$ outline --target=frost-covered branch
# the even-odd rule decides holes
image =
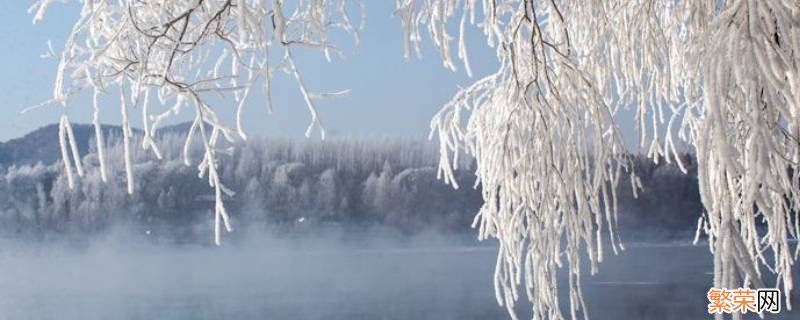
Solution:
[[[776,274],[786,298],[786,307],[791,308],[790,294],[793,288],[792,267],[800,249],[791,250],[790,239],[796,239],[800,233],[800,139],[800,56],[800,10],[796,2],[775,0],[755,1],[732,1],[721,7],[710,4],[693,6],[693,11],[708,17],[698,22],[693,31],[697,36],[691,52],[691,61],[702,76],[703,89],[697,109],[693,136],[698,158],[700,191],[706,211],[704,225],[715,262],[714,287],[763,286],[762,273],[764,268]]]
[[[629,166],[629,157],[616,119],[619,109],[633,105],[641,122],[642,142],[647,141],[645,117],[651,114],[654,128],[663,120],[662,107],[679,99],[668,80],[652,75],[671,72],[669,46],[651,46],[673,38],[660,25],[672,8],[654,1],[406,1],[397,1],[398,11],[404,26],[407,52],[419,50],[423,25],[447,68],[456,69],[450,47],[458,47],[458,56],[469,71],[465,44],[465,21],[480,27],[489,45],[495,47],[500,65],[498,71],[461,90],[433,119],[432,128],[442,145],[440,173],[449,182],[461,152],[477,158],[477,175],[481,184],[485,203],[475,220],[481,238],[495,237],[500,243],[495,279],[498,301],[516,319],[514,307],[523,289],[533,305],[534,319],[561,319],[556,270],[566,262],[569,272],[570,314],[573,319],[586,311],[580,287],[581,251],[585,249],[593,274],[603,257],[604,233],[615,253],[621,247],[616,234],[616,185]],[[448,27],[450,19],[458,20],[458,36],[450,35]],[[653,154],[672,156],[654,139]]]
[[[585,248],[593,273],[603,256],[601,234],[608,227],[611,248],[616,250],[616,184],[630,164],[618,124],[626,114],[619,111],[631,108],[641,146],[655,160],[673,161],[685,172],[675,137],[697,147],[702,198],[708,215],[704,223],[715,258],[715,287],[763,286],[761,266],[776,273],[788,299],[792,287],[791,270],[794,259],[788,240],[798,236],[799,126],[798,65],[800,13],[796,1],[772,0],[707,1],[501,0],[397,0],[397,11],[404,28],[406,56],[419,51],[423,32],[427,32],[447,68],[456,69],[452,48],[470,73],[465,46],[465,21],[477,27],[497,53],[500,70],[459,91],[432,121],[432,130],[441,142],[440,174],[450,183],[460,152],[476,156],[485,203],[475,220],[482,238],[496,237],[501,247],[495,277],[499,304],[505,304],[513,317],[520,286],[533,304],[534,319],[561,319],[555,273],[566,256],[570,277],[570,316],[574,319],[585,309],[580,290],[580,251]],[[631,172],[634,191],[639,185],[635,172]],[[765,249],[773,252],[772,262],[766,257]],[[758,225],[766,225],[768,232],[759,231]]]
[[[210,185],[216,189],[216,221],[223,220],[227,230],[231,230],[220,194],[225,189],[216,173],[219,155],[217,141],[220,135],[230,142],[247,138],[241,123],[246,100],[255,88],[262,88],[271,111],[270,82],[277,70],[296,79],[313,118],[307,136],[316,128],[322,130],[317,112],[291,54],[295,50],[318,50],[330,61],[332,54],[342,54],[328,34],[338,29],[352,35],[357,43],[361,25],[356,24],[351,16],[361,10],[358,0],[271,0],[190,0],[124,1],[84,0],[79,18],[72,28],[60,57],[52,100],[37,107],[53,103],[68,107],[72,98],[85,92],[93,93],[95,131],[101,173],[104,181],[107,171],[99,119],[101,97],[109,95],[119,96],[125,146],[125,168],[129,194],[134,192],[134,178],[130,153],[131,111],[141,112],[145,135],[141,146],[161,158],[160,150],[153,140],[161,122],[182,112],[186,103],[195,105],[196,119],[187,140],[187,146],[198,127],[206,153],[198,168],[202,174],[207,173]],[[69,133],[69,123],[65,117],[61,120],[62,142],[72,146],[74,161],[70,162],[66,151],[67,146],[62,144],[62,153],[70,182],[73,163],[81,177],[80,158]],[[236,108],[234,125],[230,127],[206,101],[210,95],[220,96]],[[39,0],[30,8],[36,22],[42,19],[52,0]],[[155,102],[173,107],[157,115],[150,114]],[[271,59],[270,51],[284,51],[283,58]],[[218,244],[220,236],[218,226],[215,238]]]

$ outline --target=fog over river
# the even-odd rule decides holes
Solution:
[[[495,301],[492,280],[497,248],[492,241],[475,244],[470,234],[463,237],[430,235],[404,240],[387,240],[370,236],[341,240],[347,237],[327,235],[312,239],[257,237],[226,242],[222,247],[159,244],[129,237],[109,237],[83,245],[3,243],[0,249],[0,319],[508,319],[507,312]],[[619,256],[608,256],[600,266],[600,274],[584,276],[584,291],[592,319],[708,319],[706,293],[712,281],[711,256],[703,245],[695,247],[683,242],[664,243],[628,243],[627,250]],[[767,315],[767,319],[798,319],[797,310],[777,316]],[[528,318],[528,305],[521,301],[517,309],[522,319]],[[562,301],[569,301],[562,292]]]

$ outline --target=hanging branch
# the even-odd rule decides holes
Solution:
[[[800,44],[800,13],[796,2],[779,0],[704,1],[506,0],[396,0],[397,12],[403,26],[406,58],[419,51],[425,29],[447,68],[455,69],[451,51],[450,20],[460,19],[458,34],[458,56],[469,70],[463,43],[466,18],[484,34],[487,44],[496,48],[500,69],[458,92],[433,119],[431,126],[441,145],[440,177],[457,187],[452,175],[461,152],[475,157],[485,205],[474,220],[482,238],[496,237],[500,244],[495,280],[498,301],[516,319],[514,306],[522,286],[533,306],[533,319],[563,319],[557,295],[556,269],[562,265],[562,256],[567,258],[570,292],[570,318],[587,315],[580,288],[580,251],[585,250],[593,273],[603,256],[602,234],[607,227],[611,249],[621,247],[616,236],[616,187],[622,174],[628,171],[634,192],[641,187],[631,164],[618,122],[627,120],[619,110],[632,109],[640,147],[655,161],[673,162],[685,172],[677,144],[693,144],[697,149],[701,195],[707,214],[699,227],[706,231],[715,260],[715,287],[764,286],[761,273],[764,268],[777,275],[788,302],[792,288],[791,267],[800,250],[791,251],[789,241],[799,235],[800,175],[800,94],[798,76]],[[759,225],[766,225],[768,232],[759,232]]]
[[[248,0],[169,0],[148,1],[128,0],[119,1],[84,0],[80,17],[73,27],[61,55],[52,99],[36,108],[55,103],[67,106],[72,98],[86,91],[93,92],[93,117],[101,174],[105,182],[107,168],[99,119],[101,95],[119,95],[125,146],[125,168],[128,193],[134,193],[134,176],[129,142],[132,134],[129,112],[141,112],[144,135],[141,148],[151,151],[160,159],[161,153],[154,140],[161,122],[182,112],[184,104],[188,101],[195,106],[196,118],[187,135],[184,158],[189,166],[189,148],[194,134],[198,127],[205,153],[198,166],[201,175],[208,174],[210,186],[215,189],[215,243],[220,243],[220,220],[229,232],[231,228],[221,194],[227,193],[217,173],[219,162],[218,137],[222,135],[228,143],[247,138],[241,125],[245,102],[254,87],[263,87],[271,110],[270,81],[276,71],[282,71],[297,80],[312,116],[308,134],[314,129],[322,130],[322,126],[301,75],[290,55],[290,50],[319,50],[329,61],[332,53],[342,54],[330,40],[329,33],[339,29],[351,34],[357,43],[361,26],[353,24],[350,15],[361,6],[357,0],[272,1]],[[80,177],[83,173],[67,119],[62,117],[62,152],[71,187],[72,183],[71,167],[73,162]],[[236,106],[235,130],[226,125],[206,100],[211,93]],[[39,21],[53,1],[39,0],[29,10],[35,13],[34,22]],[[150,113],[153,107],[152,95],[160,105],[172,104],[172,108],[153,117]],[[269,51],[281,47],[286,53],[283,58],[270,60]],[[74,162],[69,161],[64,143],[70,144]]]

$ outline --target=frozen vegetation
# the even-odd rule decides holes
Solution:
[[[236,194],[225,199],[235,228],[242,232],[250,226],[266,226],[283,233],[329,227],[366,228],[379,227],[400,236],[429,232],[469,233],[475,215],[482,203],[480,189],[470,188],[474,183],[474,163],[464,159],[455,176],[462,188],[455,189],[436,179],[437,151],[431,142],[404,138],[363,140],[338,138],[322,142],[306,141],[250,139],[233,149],[231,155],[221,156],[220,175],[224,184]],[[75,125],[74,130],[84,165],[85,177],[74,180],[75,188],[70,190],[61,162],[51,138],[55,126],[45,127],[21,138],[0,144],[0,231],[3,237],[46,239],[66,236],[79,237],[107,232],[114,225],[131,224],[154,239],[205,243],[211,240],[213,192],[197,176],[197,170],[185,165],[180,152],[183,142],[182,125],[164,128],[157,141],[164,149],[163,161],[138,148],[133,149],[133,170],[138,177],[133,195],[127,195],[123,162],[123,147],[119,127],[106,127],[109,183],[104,183],[98,170],[91,126]],[[692,157],[687,155],[685,160],[689,173],[684,175],[675,165],[657,164],[637,156],[636,169],[644,186],[637,200],[629,189],[630,183],[620,183],[621,230],[623,238],[634,239],[646,233],[657,233],[666,237],[690,237],[701,210]],[[140,132],[133,132],[134,143],[139,143]],[[198,144],[194,154],[202,152]]]
[[[419,57],[432,46],[446,68],[472,74],[466,34],[477,31],[484,36],[477,41],[496,51],[497,69],[460,88],[433,118],[430,127],[440,143],[437,173],[453,186],[463,185],[460,159],[473,155],[483,203],[475,218],[479,238],[500,241],[495,274],[496,298],[515,320],[515,305],[523,294],[533,305],[533,319],[565,319],[555,294],[558,289],[555,272],[564,265],[569,271],[569,318],[588,317],[580,283],[582,261],[589,260],[591,274],[597,273],[607,243],[615,253],[622,247],[617,236],[620,195],[616,191],[627,178],[634,192],[640,185],[619,123],[622,110],[629,110],[636,124],[639,145],[651,159],[675,163],[684,172],[695,170],[705,218],[698,221],[714,256],[715,287],[765,286],[762,268],[777,275],[788,303],[793,285],[792,268],[798,253],[790,244],[800,233],[796,208],[800,207],[800,108],[800,45],[797,3],[790,0],[661,1],[549,0],[397,0],[393,12],[401,24],[405,58]],[[311,118],[306,134],[326,135],[316,107],[321,98],[345,95],[348,91],[318,91],[306,85],[304,66],[293,58],[309,48],[331,61],[360,43],[365,11],[360,1],[334,0],[298,1],[167,0],[158,2],[129,0],[114,2],[85,1],[59,56],[53,49],[45,55],[59,60],[51,99],[30,109],[55,105],[61,114],[58,133],[66,183],[72,189],[87,174],[68,115],[76,96],[92,94],[100,181],[111,180],[105,163],[124,163],[125,191],[139,201],[154,189],[133,196],[137,185],[146,189],[148,182],[136,182],[135,170],[150,174],[131,149],[135,144],[128,113],[141,113],[144,124],[141,145],[161,159],[161,147],[151,140],[163,119],[185,111],[194,115],[186,141],[199,140],[201,146],[183,154],[185,165],[194,165],[213,191],[215,243],[219,244],[223,228],[230,233],[232,208],[225,201],[234,185],[223,185],[221,164],[229,147],[247,139],[240,120],[251,92],[262,91],[265,105],[272,111],[271,80],[282,74],[294,82]],[[106,154],[99,124],[100,98],[119,99],[123,156]],[[275,182],[301,193],[304,182],[282,184],[280,177],[313,165],[285,163],[274,169]],[[55,0],[37,0],[30,8],[34,22],[41,21]],[[691,145],[698,159],[687,163],[678,146]],[[217,110],[235,107],[235,119],[220,122]],[[150,114],[148,104],[172,107],[161,114]],[[393,165],[392,183],[409,170]],[[287,202],[293,198],[287,193],[274,195]],[[53,196],[53,204],[65,203]]]

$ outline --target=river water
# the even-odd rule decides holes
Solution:
[[[91,245],[79,248],[57,245],[16,246],[4,245],[0,251],[0,319],[431,319],[509,319],[505,309],[498,306],[494,297],[492,281],[496,248],[489,243],[470,245],[440,237],[433,241],[417,241],[408,243],[344,244],[323,240],[298,242],[290,240],[262,239],[216,247],[117,243]],[[624,254],[606,257],[597,275],[584,277],[584,291],[592,319],[708,319],[706,293],[712,281],[711,257],[704,246],[695,247],[685,243],[629,243]],[[767,315],[767,319],[800,319],[797,310],[775,316]],[[522,319],[528,318],[527,305],[521,302],[517,309]]]

